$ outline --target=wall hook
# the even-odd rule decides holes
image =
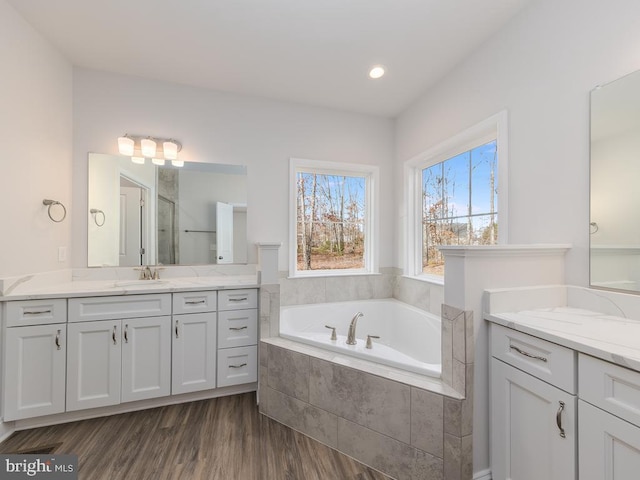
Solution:
[[[50,219],[54,222],[59,223],[63,221],[66,217],[67,213],[67,211],[65,207],[61,202],[54,200],[48,199],[44,199],[42,204],[48,206],[47,212]],[[63,213],[62,218],[61,218],[57,220],[52,216],[51,209],[53,205],[59,205],[63,208]]]
[[[93,213],[93,219],[96,224],[98,227],[102,227],[104,224],[106,220],[106,216],[104,212],[102,210],[93,208],[89,210],[92,215]],[[99,215],[101,214],[103,218],[102,222],[98,222],[98,215]]]
[[[591,231],[589,232],[592,234],[596,234],[594,233],[598,232],[599,228],[598,224],[595,222],[590,222]]]

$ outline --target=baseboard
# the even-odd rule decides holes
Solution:
[[[492,480],[491,470],[490,469],[486,469],[478,472],[474,472],[473,479],[474,480]]]
[[[15,426],[14,422],[0,422],[0,443],[4,441],[8,438],[13,434],[15,430]]]

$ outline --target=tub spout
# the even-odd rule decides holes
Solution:
[[[351,321],[348,331],[347,339],[346,343],[349,345],[357,345],[356,336],[356,330],[357,320],[364,315],[362,312],[357,312],[354,316]]]

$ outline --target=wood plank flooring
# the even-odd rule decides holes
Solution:
[[[0,453],[13,453],[48,446],[54,448],[53,454],[78,454],[79,480],[158,480],[163,479],[202,480],[390,480],[385,476],[338,452],[259,414],[255,402],[255,393],[244,394],[141,411],[17,432],[0,445]]]

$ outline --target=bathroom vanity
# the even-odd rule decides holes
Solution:
[[[111,281],[71,282],[34,293],[9,295],[0,298],[3,335],[3,381],[2,412],[4,421],[54,423],[73,419],[256,390],[257,385],[258,295],[256,276],[248,276],[244,279],[222,278],[172,279],[146,283],[142,281],[117,282]]]
[[[491,465],[494,479],[541,479],[622,480],[636,477],[640,467],[640,320],[625,318],[628,311],[602,292],[576,287],[559,286],[524,289],[487,291],[485,317],[491,324]]]

